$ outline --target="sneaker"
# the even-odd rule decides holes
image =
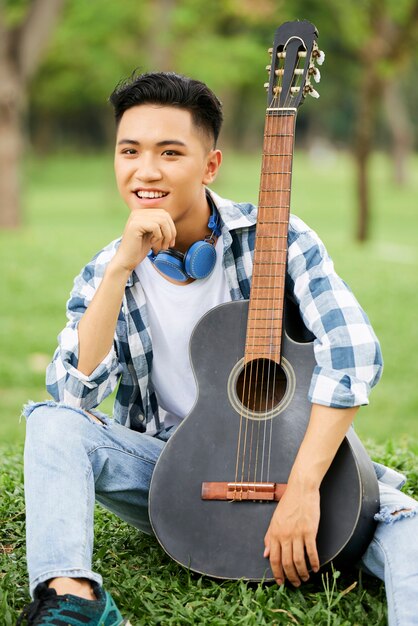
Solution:
[[[21,625],[36,626],[130,626],[129,622],[123,619],[114,601],[109,593],[104,591],[99,585],[94,585],[94,591],[98,600],[90,601],[70,594],[58,595],[54,589],[48,588],[47,583],[42,583],[35,589],[34,600],[25,607],[17,622],[17,626]]]

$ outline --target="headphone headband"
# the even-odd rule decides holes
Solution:
[[[162,250],[156,254],[151,250],[148,254],[148,257],[161,273],[170,278],[183,282],[187,281],[189,278],[200,279],[204,278],[210,275],[214,268],[216,263],[216,254],[215,245],[217,237],[221,235],[220,218],[215,203],[206,189],[206,197],[211,210],[211,214],[208,221],[208,226],[213,232],[202,240],[200,240],[192,244],[187,251],[183,253],[173,248],[166,250]]]

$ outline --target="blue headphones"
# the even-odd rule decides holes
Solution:
[[[216,238],[222,233],[219,224],[219,218],[215,204],[209,194],[206,194],[212,212],[208,222],[208,226],[213,232],[204,239],[193,243],[185,253],[183,253],[173,248],[166,250],[162,250],[155,255],[151,248],[148,256],[152,262],[160,272],[169,277],[178,281],[184,282],[190,278],[201,279],[210,275],[214,268],[216,263],[216,252],[215,248]]]

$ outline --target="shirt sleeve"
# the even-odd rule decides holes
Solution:
[[[58,337],[58,346],[46,373],[46,385],[48,391],[56,401],[66,403],[72,406],[88,410],[96,407],[115,389],[121,373],[121,367],[117,353],[118,342],[116,332],[114,343],[106,356],[91,374],[87,376],[77,369],[79,351],[78,324],[92,299],[100,283],[105,270],[94,260],[82,270],[75,280],[73,288],[67,303],[67,315],[68,321],[65,327]]]
[[[336,274],[333,263],[319,237],[300,220],[298,229],[289,230],[288,269],[288,278],[291,283],[290,287],[298,303],[305,326],[315,335],[314,348],[316,362],[309,391],[309,398],[312,403],[338,408],[345,408],[368,404],[368,399],[371,389],[379,380],[382,372],[383,364],[380,345],[367,316],[346,283]]]

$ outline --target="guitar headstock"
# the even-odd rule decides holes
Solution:
[[[269,71],[269,82],[265,84],[268,94],[267,100],[269,108],[282,109],[296,109],[300,106],[307,94],[317,98],[319,94],[311,84],[311,79],[318,83],[320,79],[320,74],[317,64],[321,65],[325,57],[324,53],[319,50],[317,43],[318,30],[311,22],[304,20],[283,23],[276,31],[273,46],[269,51],[272,63],[265,68]]]

